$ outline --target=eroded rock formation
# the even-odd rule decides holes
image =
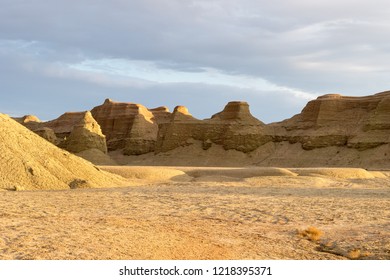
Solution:
[[[102,133],[99,125],[94,119],[89,111],[87,111],[80,114],[81,117],[71,128],[69,136],[65,137],[60,146],[69,151],[75,153],[77,153],[91,149],[96,149],[102,151],[103,153],[107,153],[107,149],[105,136]]]
[[[97,149],[107,154],[107,149],[105,136],[102,133],[99,125],[88,110],[84,112],[69,112],[65,113],[58,118],[47,122],[41,122],[36,116],[25,116],[21,118],[15,118],[15,120],[22,124],[37,134],[54,144],[71,152],[76,153],[90,149]]]
[[[222,145],[226,150],[231,149],[235,149],[244,152],[250,152],[271,139],[264,130],[266,125],[252,116],[249,110],[249,105],[245,102],[229,102],[221,112],[213,115],[211,119],[201,120],[196,119],[189,114],[187,108],[180,106],[176,107],[169,123],[160,125],[159,135],[156,150],[158,152],[164,152],[182,146],[191,144],[191,139],[203,141],[202,147],[206,150],[212,146],[212,144]]]
[[[338,94],[330,94],[318,97],[317,99],[309,102],[300,114],[282,122],[270,125],[275,130],[273,141],[288,141],[291,143],[301,143],[303,149],[309,150],[319,148],[333,146],[345,146],[361,150],[367,149],[379,146],[390,142],[389,134],[390,124],[390,92],[384,92],[372,96],[360,97],[352,97],[342,96]]]
[[[192,116],[185,106],[177,106],[172,113],[165,107],[149,109],[141,104],[117,102],[107,99],[103,104],[92,109],[91,112],[67,113],[50,122],[42,123],[35,117],[27,116],[17,120],[54,143],[56,137],[61,140],[59,145],[75,153],[90,149],[98,149],[106,153],[106,142],[109,151],[125,155],[140,155],[153,152],[157,154],[197,144],[206,151],[214,146],[220,148],[242,152],[251,158],[248,162],[256,164],[266,163],[276,165],[289,163],[287,151],[294,149],[294,157],[302,157],[301,166],[308,162],[314,162],[306,152],[316,150],[323,156],[328,148],[337,154],[339,148],[343,148],[343,155],[351,150],[349,163],[359,164],[359,152],[380,147],[376,152],[381,165],[386,162],[387,152],[384,148],[390,145],[390,92],[383,92],[371,96],[361,97],[348,97],[337,94],[328,94],[311,101],[305,107],[301,113],[281,122],[266,125],[251,115],[248,103],[240,101],[229,102],[221,112],[213,115],[210,119],[200,120]],[[326,165],[336,161],[321,159]],[[340,159],[337,164],[345,162]]]
[[[157,138],[158,127],[154,113],[142,105],[133,103],[127,103],[115,102],[107,98],[103,104],[92,109],[91,112],[94,118],[100,125],[103,133],[106,137],[108,150],[124,149],[125,154],[139,154],[149,152],[154,150],[154,145]],[[164,117],[165,109],[158,108],[154,110],[157,115]]]
[[[43,138],[55,145],[58,145],[60,142],[55,133],[53,130],[53,129],[46,127],[38,127],[38,128],[31,130]]]
[[[6,115],[0,114],[0,190],[31,190],[66,189],[78,187],[99,187],[122,186],[126,184],[124,178],[103,171],[84,160],[49,143],[25,127],[19,124]]]

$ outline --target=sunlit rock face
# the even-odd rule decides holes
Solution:
[[[390,92],[383,92],[371,96],[361,97],[349,97],[336,94],[330,94],[321,96],[307,104],[300,114],[282,122],[270,125],[275,129],[274,137],[274,141],[288,141],[291,143],[301,143],[303,148],[307,150],[331,146],[345,146],[362,150],[389,143],[390,115]]]

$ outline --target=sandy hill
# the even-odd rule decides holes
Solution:
[[[50,189],[60,189],[117,186],[123,185],[127,182],[123,178],[100,170],[94,165],[55,146],[10,118],[6,115],[0,114],[0,189],[17,190]]]

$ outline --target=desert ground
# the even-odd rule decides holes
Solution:
[[[129,182],[129,187],[107,188],[81,188],[65,190],[0,191],[0,259],[299,259],[390,259],[390,171],[371,171],[355,168],[240,168],[99,166],[104,170],[126,177]]]

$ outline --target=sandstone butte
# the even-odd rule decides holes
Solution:
[[[172,155],[172,164],[175,164],[175,151],[185,152],[191,154],[191,147],[196,146],[202,151],[192,156],[194,164],[207,164],[193,157],[200,155],[212,157],[217,156],[220,160],[220,164],[215,160],[211,160],[212,164],[225,165],[223,152],[216,153],[217,149],[229,152],[236,163],[228,165],[299,166],[356,166],[368,168],[390,168],[390,91],[364,97],[350,97],[337,94],[327,94],[309,102],[303,109],[301,113],[281,122],[266,124],[253,117],[246,102],[238,101],[229,102],[222,111],[208,119],[200,120],[192,116],[184,106],[177,106],[172,113],[165,107],[149,109],[142,105],[133,103],[115,102],[109,99],[89,112],[66,113],[55,120],[44,122],[33,116],[26,116],[16,120],[50,141],[71,152],[78,153],[89,150],[119,154],[129,156],[127,163],[132,164],[133,156],[150,155],[155,162],[164,155]]]

